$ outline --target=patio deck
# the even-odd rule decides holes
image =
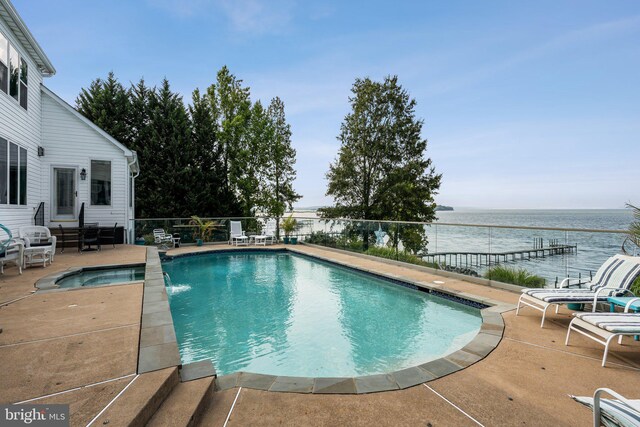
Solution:
[[[598,387],[610,387],[631,398],[637,398],[640,387],[640,344],[627,340],[625,346],[613,346],[607,369],[600,367],[602,347],[579,335],[572,336],[572,346],[564,347],[564,339],[570,316],[566,309],[550,316],[545,328],[539,329],[539,313],[525,309],[518,318],[513,310],[503,314],[505,329],[503,339],[494,351],[478,363],[450,375],[409,389],[363,395],[318,395],[270,392],[236,388],[215,392],[208,400],[200,426],[231,425],[492,425],[590,425],[592,412],[569,399],[568,394],[589,395]],[[33,293],[33,283],[41,277],[70,267],[94,265],[144,262],[145,247],[120,246],[116,249],[106,248],[101,253],[58,253],[53,266],[28,268],[21,277],[15,268],[8,268],[0,281],[0,361],[4,367],[0,386],[0,403],[15,402],[40,398],[33,403],[71,403],[72,425],[86,425],[121,391],[130,383],[136,372],[142,301],[142,284],[136,284],[77,290]],[[289,246],[290,249],[413,280],[425,282],[442,281],[447,288],[512,304],[516,303],[518,294],[334,251],[302,246]],[[170,253],[225,249],[230,246],[207,246],[175,248]],[[120,424],[112,417],[109,426]]]

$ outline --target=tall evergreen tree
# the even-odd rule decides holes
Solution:
[[[276,97],[270,103],[267,113],[269,126],[267,136],[263,145],[263,156],[262,166],[263,176],[261,189],[262,205],[265,211],[269,216],[282,217],[286,209],[293,209],[293,203],[302,197],[293,189],[293,182],[297,175],[294,167],[296,160],[296,152],[291,143],[291,129],[285,118],[284,104],[280,98]],[[278,223],[277,231],[280,228]]]
[[[194,176],[194,151],[190,136],[191,132],[190,121],[181,97],[177,94],[172,92],[168,81],[164,79],[159,89],[149,97],[149,117],[150,139],[153,143],[153,148],[150,153],[155,161],[150,161],[146,163],[148,178],[154,180],[154,188],[146,196],[150,202],[148,207],[155,206],[155,215],[162,217],[188,217],[194,214],[197,203],[197,195],[191,190],[199,184]]]
[[[221,150],[218,138],[218,112],[211,107],[216,104],[210,101],[207,94],[202,95],[197,88],[192,95],[192,103],[189,107],[189,112],[192,124],[191,142],[194,152],[193,164],[194,168],[194,177],[200,184],[191,190],[199,193],[197,200],[197,208],[193,211],[199,216],[204,217],[225,216],[228,208],[228,201],[223,193],[223,184],[225,179],[223,172]]]
[[[368,79],[357,79],[352,88],[353,95],[349,99],[352,110],[345,118],[338,138],[341,144],[338,156],[327,174],[329,182],[327,194],[334,197],[336,205],[321,210],[321,216],[404,221],[432,221],[435,217],[435,203],[433,198],[440,186],[441,175],[435,173],[431,160],[426,155],[427,141],[421,137],[423,121],[415,118],[416,101],[399,85],[397,76],[388,76],[381,83]],[[426,243],[422,226],[412,227],[402,227],[403,236],[398,236],[394,241],[402,240],[405,248],[418,253]],[[368,236],[364,236],[365,250],[368,244]]]
[[[210,86],[207,91],[208,98],[212,104],[212,110],[218,111],[219,127],[218,137],[222,162],[224,179],[223,186],[223,192],[230,201],[241,196],[239,186],[246,175],[245,153],[247,149],[245,135],[250,116],[251,103],[249,88],[242,87],[242,80],[237,79],[225,65],[217,74],[216,83]],[[246,216],[251,216],[251,207],[246,200],[241,200],[241,212],[229,212],[229,217],[240,213]]]
[[[130,109],[130,100],[127,92],[122,85],[116,78],[113,72],[109,72],[105,80],[98,78],[91,83],[88,89],[81,89],[81,92],[76,99],[76,109],[98,126],[117,140],[126,145],[130,143],[129,127],[127,122]]]

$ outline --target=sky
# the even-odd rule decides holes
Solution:
[[[417,102],[416,116],[424,120],[423,137],[429,140],[426,154],[444,179],[435,200],[440,204],[462,207],[513,209],[538,208],[622,208],[628,202],[640,204],[640,4],[637,0],[469,1],[448,0],[436,1],[168,0],[105,1],[63,0],[14,0],[14,5],[58,71],[44,83],[72,105],[81,88],[112,70],[124,85],[144,77],[148,84],[159,84],[165,76],[188,103],[194,88],[204,89],[213,82],[217,71],[225,65],[251,89],[252,99],[268,103],[275,95],[283,99],[297,156],[295,189],[303,196],[297,206],[329,205],[332,199],[326,196],[326,172],[340,149],[337,137],[343,117],[349,112],[348,98],[354,79],[364,77],[380,80],[394,74]]]

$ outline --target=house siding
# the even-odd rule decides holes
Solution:
[[[76,178],[78,194],[77,198],[76,215],[84,201],[85,205],[85,222],[98,222],[102,226],[111,226],[116,223],[127,228],[129,171],[127,160],[122,150],[103,137],[94,129],[79,119],[44,92],[42,98],[43,117],[42,122],[42,145],[46,148],[42,164],[42,188],[52,189],[53,167],[64,166],[77,168]],[[106,160],[111,162],[111,206],[92,206],[90,202],[91,160]],[[53,225],[60,223],[70,226],[76,226],[78,221],[59,221],[52,217],[52,200],[50,195],[45,212],[45,220]],[[82,182],[78,173],[84,168],[87,172],[87,178]]]
[[[29,68],[28,83],[28,107],[26,111],[9,95],[0,90],[0,136],[27,149],[27,206],[5,205],[0,205],[0,223],[6,226],[16,235],[20,226],[32,224],[35,210],[42,199],[43,192],[41,182],[41,163],[37,153],[37,148],[40,144],[42,112],[41,107],[41,90],[42,76],[32,58],[26,54],[24,49],[9,30],[4,21],[0,17],[0,31],[16,49],[27,63]],[[1,180],[7,177],[0,177]],[[48,190],[43,193],[48,194]]]

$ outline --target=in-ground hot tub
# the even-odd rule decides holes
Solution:
[[[139,264],[115,265],[75,268],[48,276],[38,281],[35,286],[41,289],[53,289],[57,288],[64,289],[101,286],[137,282],[143,281],[145,276],[145,264],[141,263]]]

